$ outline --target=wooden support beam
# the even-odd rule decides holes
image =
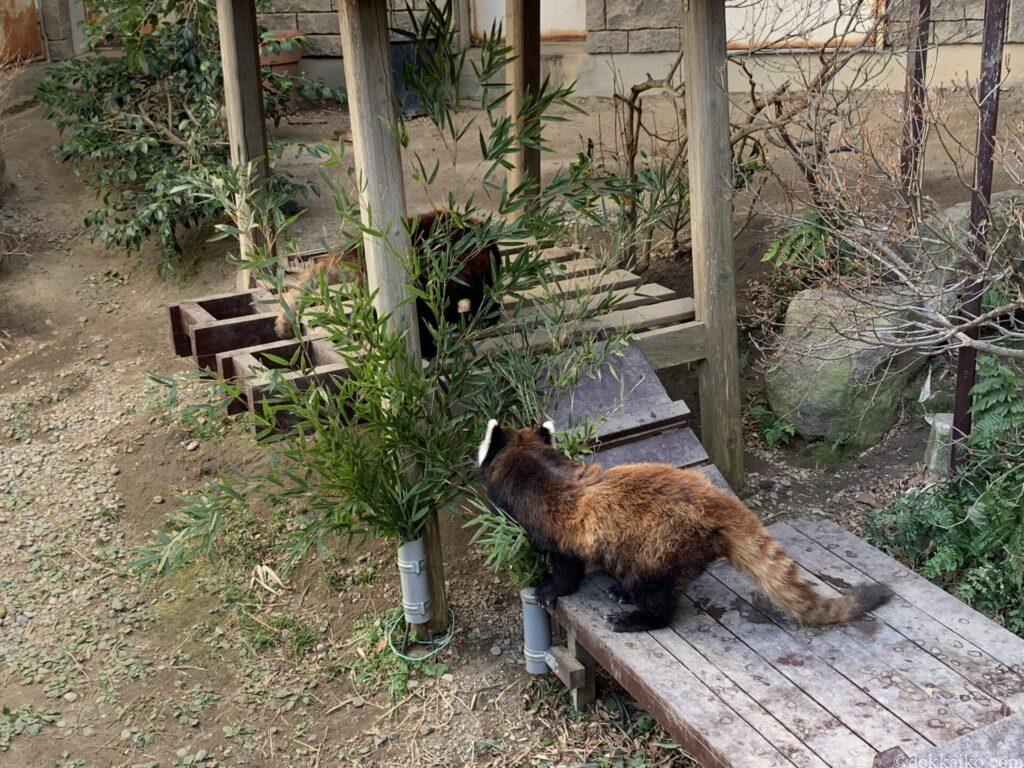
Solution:
[[[261,183],[269,178],[270,172],[259,51],[258,29],[255,0],[217,0],[218,27],[224,85],[226,115],[232,165],[239,166],[258,159],[254,183]],[[243,260],[249,258],[254,245],[246,233],[240,237],[240,255]],[[250,270],[239,270],[237,283],[239,290],[253,288]]]
[[[684,5],[684,49],[689,145],[689,175],[694,286],[697,320],[705,325],[707,355],[699,367],[701,438],[712,459],[732,486],[742,487],[744,474],[741,426],[735,288],[732,240],[733,236],[731,162],[729,135],[729,105],[727,84],[725,7],[723,0],[688,0]]]
[[[375,306],[380,314],[389,316],[393,329],[405,332],[408,356],[415,360],[421,359],[415,303],[406,300],[408,276],[401,260],[411,249],[410,235],[406,228],[407,210],[400,145],[394,130],[397,123],[392,81],[387,5],[377,0],[339,0],[338,7],[342,49],[362,222],[380,235],[363,235],[368,290],[375,293]],[[430,632],[441,632],[448,626],[449,612],[445,590],[440,534],[436,513],[430,513],[423,533],[430,586],[431,610]]]
[[[506,0],[505,23],[505,41],[513,50],[514,59],[508,64],[507,75],[510,92],[507,104],[509,116],[516,121],[517,136],[524,132],[525,122],[522,116],[524,106],[540,92],[540,0]],[[538,148],[522,147],[511,158],[512,166],[507,173],[507,187],[510,193],[525,184],[527,189],[535,193],[540,189],[540,152]],[[518,210],[513,216],[518,216]]]

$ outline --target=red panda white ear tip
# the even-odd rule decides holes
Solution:
[[[548,420],[543,422],[542,426],[546,429],[553,435],[555,431],[555,425],[552,420]]]
[[[493,418],[488,421],[484,438],[478,449],[478,466],[482,466],[488,454],[494,429],[498,426],[498,420]]]

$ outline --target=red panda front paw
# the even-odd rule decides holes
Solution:
[[[536,590],[536,596],[539,603],[548,608],[553,608],[559,595],[557,583],[550,577],[546,577],[538,583]]]
[[[632,598],[630,592],[619,583],[614,583],[608,589],[608,596],[614,601],[621,604],[632,604]]]

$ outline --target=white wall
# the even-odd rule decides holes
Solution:
[[[541,36],[550,39],[584,38],[586,34],[586,0],[541,0]],[[489,32],[493,23],[503,21],[505,14],[505,0],[470,0],[473,37],[480,37]]]

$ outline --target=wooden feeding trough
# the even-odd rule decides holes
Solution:
[[[345,362],[328,341],[315,335],[308,335],[300,339],[287,339],[221,353],[216,356],[217,372],[226,381],[234,381],[241,387],[241,395],[229,406],[228,413],[238,413],[247,409],[253,413],[268,394],[275,376],[301,390],[313,385],[321,385],[331,388],[347,370]],[[288,426],[288,419],[283,414],[278,416],[278,428]]]
[[[173,349],[180,356],[191,356],[200,369],[215,370],[215,357],[219,353],[245,346],[270,342],[278,338],[274,327],[275,319],[271,295],[263,289],[252,289],[243,291],[207,296],[171,305],[169,311]]]

